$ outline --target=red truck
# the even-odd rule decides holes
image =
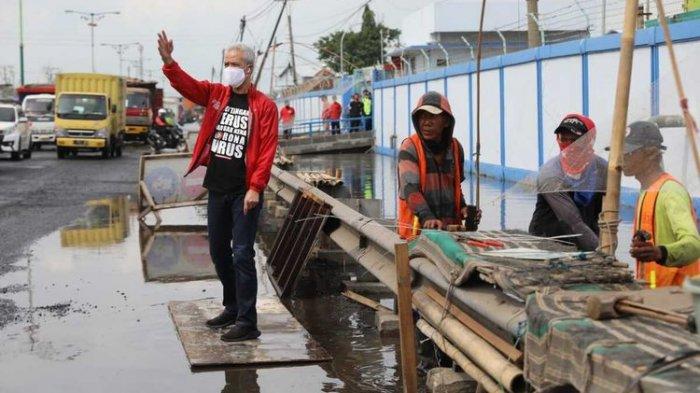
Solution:
[[[147,136],[159,109],[163,106],[163,90],[156,87],[157,82],[153,81],[145,81],[130,79],[127,83],[126,116],[126,129],[125,138],[133,140],[141,140],[145,142]]]

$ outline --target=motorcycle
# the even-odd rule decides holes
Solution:
[[[182,129],[177,125],[167,125],[165,126],[153,126],[149,131],[146,140],[156,154],[159,154],[163,152],[185,152],[188,150]]]

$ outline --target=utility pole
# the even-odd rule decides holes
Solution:
[[[238,40],[236,41],[241,42],[242,42],[246,25],[246,16],[244,15],[240,20],[240,28]]]
[[[384,68],[384,51],[383,40],[384,42],[383,29],[381,28],[379,29],[380,37],[380,64],[382,71]]]
[[[94,41],[94,29],[97,25],[96,22],[102,19],[108,15],[118,15],[121,13],[119,11],[99,12],[87,12],[71,10],[65,10],[65,13],[78,14],[83,20],[88,21],[87,25],[90,27],[91,35],[91,69],[93,73],[95,72]]]
[[[538,10],[538,0],[527,0],[528,28],[528,46],[532,48],[533,47],[537,47],[542,45],[541,37],[538,24],[536,21],[539,17]]]
[[[272,95],[274,87],[275,67],[275,54],[277,45],[276,40],[276,38],[273,39],[272,54],[271,64],[270,75],[270,83],[269,94]]]
[[[122,76],[123,67],[123,63],[124,59],[123,58],[124,50],[131,46],[135,45],[139,46],[140,57],[139,62],[139,66],[141,70],[141,79],[143,76],[143,55],[142,57],[143,50],[143,46],[138,42],[134,42],[130,43],[120,43],[118,44],[102,43],[101,46],[107,46],[113,48],[117,52],[119,61],[119,75]]]
[[[19,0],[19,35],[20,40],[19,45],[20,67],[20,85],[25,85],[24,70],[24,54],[23,31],[23,1]]]
[[[292,70],[293,82],[295,86],[298,84],[296,68],[295,64],[294,45],[293,35],[292,30],[292,25],[291,12],[292,11],[288,10],[288,22],[289,36],[290,46],[291,62]],[[274,50],[273,53],[274,55]]]
[[[288,0],[284,0],[279,14],[273,30],[268,44],[265,51],[255,79],[255,85],[257,85],[261,76],[262,70],[264,67],[269,51],[271,45],[273,40],[276,35],[279,24],[285,8],[287,4]]]

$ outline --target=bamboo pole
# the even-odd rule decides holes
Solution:
[[[470,376],[482,386],[487,392],[494,393],[501,393],[502,389],[497,383],[475,364],[446,339],[444,335],[440,334],[437,330],[424,320],[420,319],[417,323],[417,328],[434,342],[436,346],[446,354],[458,364],[462,370]]]
[[[413,302],[421,312],[421,316],[453,342],[455,346],[473,361],[497,382],[510,392],[518,392],[524,390],[523,370],[511,363],[499,352],[488,343],[450,315],[443,316],[442,308],[425,294],[421,291],[416,291],[413,296]]]
[[[697,172],[700,176],[700,156],[695,138],[696,133],[698,132],[697,125],[688,108],[688,100],[685,94],[675,54],[663,4],[662,0],[656,0],[657,7],[658,19],[663,31],[666,45],[669,55],[680,104],[685,122],[686,129]]]
[[[475,160],[476,182],[476,198],[475,202],[478,209],[480,206],[480,160],[481,138],[481,130],[480,126],[481,114],[481,105],[480,98],[481,88],[480,79],[481,69],[482,47],[483,25],[485,12],[486,0],[482,0],[479,28],[477,43],[476,75],[477,84],[476,95],[476,145]]]
[[[406,242],[395,244],[395,257],[397,280],[397,290],[400,342],[401,365],[403,380],[403,391],[406,393],[413,393],[417,392],[417,358],[415,344],[415,337],[413,315],[411,284],[411,269],[409,265],[408,246]]]
[[[604,197],[602,210],[599,220],[601,230],[600,243],[602,251],[609,255],[614,255],[617,247],[617,225],[619,218],[619,205],[621,174],[622,154],[627,118],[634,46],[634,41],[638,0],[627,0],[625,7],[623,31],[621,38],[620,60],[618,70],[617,83],[609,158],[608,165],[606,193]]]

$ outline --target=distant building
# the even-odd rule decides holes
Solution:
[[[477,42],[481,4],[481,0],[446,0],[431,3],[408,15],[403,21],[401,31],[401,42],[403,46],[389,51],[387,56],[391,58],[391,64],[403,73],[414,73],[472,60],[477,54]],[[482,58],[523,50],[528,47],[525,0],[492,0],[487,3],[482,42]],[[584,38],[589,36],[588,30],[578,27],[571,30],[560,30],[544,31],[545,43],[554,38],[558,41]]]

